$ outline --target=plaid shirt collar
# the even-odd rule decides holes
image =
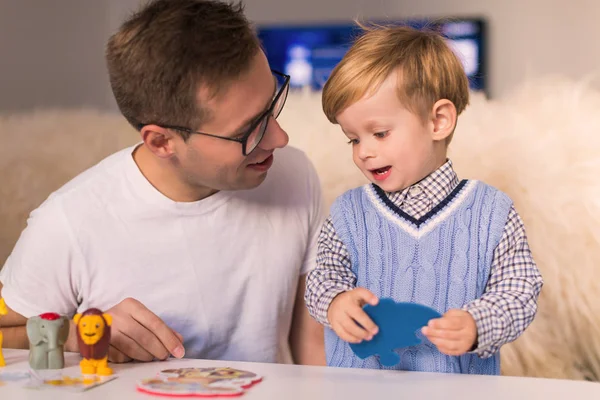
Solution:
[[[458,177],[453,168],[451,160],[448,159],[442,166],[420,181],[400,191],[394,192],[386,192],[386,194],[395,205],[401,207],[406,201],[410,202],[410,199],[422,193],[435,205],[439,203],[446,198],[459,183]]]

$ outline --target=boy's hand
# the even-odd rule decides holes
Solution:
[[[378,331],[378,328],[364,311],[362,307],[366,304],[376,305],[378,302],[378,298],[368,290],[363,288],[357,288],[340,294],[332,301],[328,310],[328,319],[332,328],[339,337],[343,340],[350,343],[359,343],[364,340],[371,340]]]
[[[437,347],[439,351],[445,354],[455,356],[461,355],[471,350],[477,338],[477,329],[475,321],[471,315],[466,311],[458,309],[451,309],[445,313],[442,317],[430,320],[427,326],[422,328],[422,333]]]

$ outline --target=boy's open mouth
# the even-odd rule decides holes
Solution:
[[[369,171],[377,175],[383,175],[389,171],[391,167],[392,166],[386,166],[386,167],[375,169]]]
[[[390,175],[391,173],[391,166],[388,166],[380,168],[368,170],[373,174],[373,180],[384,182]]]

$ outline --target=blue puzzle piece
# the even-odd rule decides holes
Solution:
[[[427,325],[430,319],[442,317],[439,313],[430,307],[413,303],[398,303],[391,299],[381,299],[376,306],[366,305],[364,310],[379,328],[379,332],[375,335],[371,341],[366,341],[356,344],[350,344],[351,349],[359,358],[364,359],[373,355],[379,355],[381,364],[385,366],[394,366],[400,362],[400,357],[393,350],[420,344],[421,340],[416,334],[419,329]]]

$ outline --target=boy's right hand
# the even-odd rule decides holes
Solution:
[[[364,288],[357,288],[340,294],[332,301],[328,310],[328,316],[329,324],[337,335],[343,340],[350,343],[359,343],[365,340],[371,340],[378,331],[378,328],[364,311],[362,307],[366,304],[375,305],[378,303],[378,298],[371,292]]]

